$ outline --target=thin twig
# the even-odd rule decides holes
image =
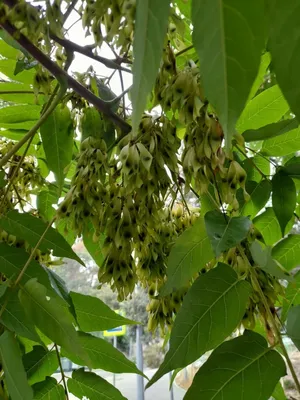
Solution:
[[[261,170],[255,163],[250,156],[249,158],[248,156],[237,144],[233,145],[236,147],[238,151],[246,157],[251,163],[256,170],[262,175],[264,179],[269,179]]]
[[[59,364],[60,369],[61,373],[62,379],[63,384],[66,397],[67,400],[69,400],[69,397],[67,387],[64,371],[62,365],[60,356],[58,348],[58,347],[55,343],[54,347],[55,346],[56,353]]]
[[[251,147],[245,146],[246,149],[261,157],[267,161],[272,163],[273,165],[273,166],[277,167],[277,164],[274,162],[269,158],[269,159],[259,152],[250,148]]]
[[[63,16],[63,26],[69,17],[71,13],[75,7],[78,1],[79,0],[73,0],[72,2]]]
[[[123,116],[124,120],[126,118],[125,101],[125,94],[126,94],[124,88],[124,83],[123,78],[122,71],[119,70],[119,75],[121,87],[122,93],[125,93],[122,97],[123,107]],[[131,89],[129,88],[128,87],[127,92]]]

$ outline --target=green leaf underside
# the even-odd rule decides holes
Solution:
[[[265,179],[260,182],[254,186],[254,188],[251,192],[247,191],[251,196],[249,201],[245,203],[241,210],[241,215],[247,216],[251,219],[255,217],[260,210],[265,206],[268,201],[270,197],[272,187],[270,181]],[[246,184],[246,189],[248,189],[247,186]]]
[[[256,0],[249,3],[236,0],[215,0],[208,2],[204,0],[192,1],[192,21],[194,26],[193,41],[200,59],[201,71],[205,93],[213,106],[216,110],[225,134],[226,146],[230,146],[232,135],[235,129],[235,125],[249,95],[254,80],[258,72],[263,44],[263,5],[260,0]]]
[[[292,307],[300,304],[300,273],[298,272],[295,276],[295,277],[294,281],[289,283],[285,291],[285,297],[282,304],[282,309],[280,317],[280,318],[283,323],[286,319],[288,313],[291,308]]]
[[[102,253],[101,249],[103,245],[105,238],[104,234],[99,237],[95,243],[93,236],[95,231],[95,229],[91,221],[87,224],[86,228],[83,233],[83,242],[86,248],[93,259],[97,264],[100,268],[102,266],[104,259],[103,253]]]
[[[4,371],[7,388],[12,400],[33,400],[33,394],[32,389],[29,385],[27,381],[27,377],[22,363],[21,354],[16,340],[13,333],[6,330],[0,337],[0,351],[1,363]]]
[[[56,295],[54,291],[47,290],[44,286],[40,285],[36,280],[32,279],[26,283],[24,287],[19,292],[19,297],[22,305],[28,315],[38,328],[50,339],[57,344],[71,353],[76,349],[76,352],[85,360],[88,365],[90,362],[85,352],[81,347],[77,333],[73,325],[73,319],[71,313],[70,315],[68,304],[60,297]]]
[[[164,38],[167,31],[168,20],[170,4],[169,0],[138,0],[136,11],[136,22],[133,46],[134,59],[133,66],[133,86],[131,94],[133,109],[132,122],[133,132],[137,132],[138,126],[146,105],[147,97],[150,93],[154,84],[159,67],[163,48]]]
[[[290,234],[285,238],[278,242],[275,246],[272,251],[272,257],[278,261],[284,268],[290,271],[294,268],[299,265],[300,251],[300,235]]]
[[[98,298],[73,292],[70,292],[71,297],[74,305],[77,318],[80,328],[84,331],[89,332],[102,331],[125,325],[134,324],[132,325],[139,324],[135,321],[132,321],[126,318],[125,318],[111,310],[107,305]]]
[[[300,349],[300,305],[296,305],[296,306],[291,307],[287,315],[286,331],[288,336],[289,336],[299,351]]]
[[[64,179],[64,170],[70,163],[72,159],[73,147],[73,138],[74,134],[73,127],[73,123],[70,111],[67,106],[62,107],[58,106],[52,114],[47,119],[40,128],[40,131],[48,165],[50,169],[54,174],[59,188],[62,187]]]
[[[234,217],[229,219],[226,215],[218,211],[210,211],[206,213],[204,218],[205,220],[206,230],[209,237],[216,256],[217,257],[223,252],[233,247],[245,239],[248,233],[249,229],[251,225],[251,221],[246,217]]]
[[[96,369],[100,369],[108,371],[115,373],[128,373],[143,374],[137,368],[134,363],[130,361],[117,349],[110,343],[105,340],[83,332],[78,332],[79,340],[82,347],[90,358],[90,364],[91,368]],[[76,364],[84,366],[85,365],[85,361],[81,359],[75,352],[71,353],[64,351],[64,355]]]
[[[191,278],[205,266],[213,257],[213,253],[210,242],[205,229],[204,219],[200,217],[191,228],[187,229],[176,241],[172,248],[168,259],[167,276],[167,282],[161,291],[161,295],[166,295],[172,291],[185,286]]]
[[[73,378],[69,378],[67,383],[69,391],[76,396],[81,399],[86,397],[90,400],[126,400],[126,398],[113,386],[101,377],[95,374],[96,373],[86,372],[82,369],[80,369],[73,372],[72,377]]]
[[[63,386],[58,384],[57,383],[56,379],[50,377],[46,377],[46,380],[42,382],[37,383],[32,386],[34,393],[34,400],[65,400],[66,397]]]
[[[269,156],[275,156],[279,157],[291,154],[300,149],[300,128],[296,128],[289,131],[279,136],[265,140],[262,147],[262,151]]]
[[[55,351],[47,351],[44,347],[40,346],[34,346],[32,352],[26,353],[23,357],[23,364],[27,374],[29,384],[32,385],[38,382],[42,381],[48,376],[50,376],[58,369],[59,365],[57,355]]]
[[[206,352],[217,346],[230,335],[230,334],[237,326],[244,314],[250,291],[250,285],[244,281],[239,281],[235,272],[228,265],[220,264],[218,266],[205,274],[198,277],[184,298],[182,306],[178,313],[171,333],[170,342],[170,349],[166,355],[164,360],[159,369],[152,378],[147,386],[151,385],[168,372],[185,366],[193,362]]]
[[[266,245],[272,245],[281,239],[281,230],[277,219],[272,207],[267,207],[265,211],[256,217],[254,218],[253,222],[256,227],[262,234]]]
[[[29,242],[32,247],[36,246],[40,238],[43,234],[48,225],[40,219],[33,216],[27,213],[19,213],[16,211],[9,211],[8,213],[0,218],[0,227],[12,234]],[[53,255],[74,259],[84,265],[84,264],[74,252],[62,235],[56,230],[54,228],[50,227],[40,245],[39,244],[39,249],[43,251],[53,250]]]
[[[272,138],[277,137],[297,128],[299,124],[297,119],[293,118],[295,119],[290,119],[284,120],[274,123],[269,124],[260,128],[247,130],[242,134],[246,142],[258,141]]]
[[[274,398],[274,400],[287,400],[286,396],[285,395],[284,390],[280,382],[276,385],[275,389],[272,394],[272,398]]]
[[[278,85],[274,85],[260,93],[259,95],[255,97],[248,103],[243,112],[237,124],[237,131],[241,133],[250,129],[258,129],[272,123],[279,121],[284,114],[289,110],[289,106],[284,97]]]
[[[286,374],[286,367],[282,358],[279,353],[269,347],[265,339],[257,333],[250,331],[246,331],[244,335],[234,339],[225,342],[216,349],[200,369],[195,376],[192,385],[185,396],[183,400],[189,400],[201,398],[201,400],[252,400],[256,398],[260,400],[268,400],[280,378]]]

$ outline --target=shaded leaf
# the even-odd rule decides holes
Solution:
[[[250,245],[250,251],[253,259],[256,264],[262,269],[269,274],[279,279],[293,280],[292,276],[286,272],[283,271],[272,257],[271,253],[272,251],[271,247],[263,249],[259,242],[255,241]]]
[[[15,209],[0,217],[0,227],[19,238],[22,238],[29,242],[32,247],[36,246],[36,245],[46,229],[48,224],[36,217],[35,217],[28,213],[19,213]],[[50,226],[44,238],[40,244],[39,249],[43,251],[53,250],[53,255],[60,257],[65,257],[73,259],[84,265],[83,261],[75,254],[71,247],[62,235],[58,231],[51,227]]]
[[[34,400],[65,400],[66,397],[63,386],[58,384],[57,383],[56,379],[50,377],[46,377],[46,380],[42,382],[37,383],[32,386],[34,393]]]
[[[25,337],[33,341],[37,342],[41,341],[39,336],[36,331],[35,327],[31,320],[27,316],[15,292],[11,295],[7,294],[8,301],[5,297],[0,299],[0,306],[2,307],[5,301],[7,301],[7,304],[3,313],[1,317],[1,322],[6,328],[20,336]]]
[[[252,129],[246,130],[243,134],[245,141],[248,142],[264,140],[282,135],[285,133],[297,128],[299,124],[297,119],[289,119],[269,124],[257,129]]]
[[[72,303],[71,298],[70,299],[69,291],[64,280],[56,273],[51,269],[46,267],[45,268],[45,269],[47,273],[52,287],[58,295],[66,301],[71,307]]]
[[[270,164],[268,160],[262,157],[260,156],[262,155],[257,154],[256,156],[248,158],[244,160],[242,165],[245,170],[247,174],[247,182],[251,181],[260,182],[262,178],[262,176],[260,172],[255,168],[253,164],[261,170],[266,176],[270,176]]]
[[[247,2],[231,0],[215,0],[208,2],[204,0],[192,1],[192,21],[194,26],[193,37],[193,42],[199,55],[204,89],[207,96],[217,113],[224,131],[226,144],[230,146],[236,122],[242,111],[250,92],[254,80],[257,74],[260,62],[261,54],[264,44],[263,20],[264,16],[264,10],[263,3],[259,0],[252,1],[251,4]]]
[[[104,339],[82,332],[78,332],[80,344],[90,359],[90,366],[94,369],[100,369],[116,373],[126,373],[143,374],[138,369],[135,364],[126,358],[124,354],[114,347],[111,343]],[[78,356],[74,350],[72,354],[64,351],[64,355],[77,365],[85,366],[85,361]]]
[[[35,72],[32,70],[28,70],[21,72],[17,77],[14,73],[15,66],[16,62],[15,60],[7,59],[3,59],[1,60],[0,61],[0,72],[4,74],[5,76],[14,81],[18,81],[23,83],[32,84],[34,80],[34,78]]]
[[[279,121],[284,114],[289,110],[289,106],[284,97],[278,85],[275,85],[265,90],[255,97],[248,103],[243,112],[237,124],[237,131],[241,133],[250,129],[258,129],[266,125]]]
[[[104,259],[104,257],[102,251],[102,247],[104,243],[105,237],[103,233],[95,242],[94,239],[95,229],[93,223],[92,225],[92,221],[89,221],[83,233],[83,239],[84,245],[88,251],[90,255],[99,267],[101,267],[103,263]]]
[[[72,378],[69,378],[67,383],[69,391],[76,396],[81,399],[86,397],[90,400],[97,400],[101,399],[110,400],[127,400],[120,392],[120,391],[101,377],[100,376],[90,372],[86,372],[82,369],[78,369],[72,373]]]
[[[300,304],[300,274],[299,272],[294,276],[294,281],[289,283],[285,291],[285,295],[282,304],[282,308],[280,318],[281,321],[284,322],[291,307],[295,306]]]
[[[33,400],[33,392],[27,381],[27,378],[22,361],[21,355],[18,344],[12,332],[6,331],[0,336],[0,352],[1,362],[4,372],[5,376],[5,380],[9,394],[12,400]]]
[[[81,123],[82,141],[91,136],[97,138],[98,138],[102,137],[103,129],[103,125],[99,111],[97,110],[93,107],[90,107],[86,108],[82,111],[83,115],[81,119]]]
[[[245,239],[247,235],[251,225],[251,221],[246,217],[235,217],[228,219],[226,215],[218,211],[209,211],[204,217],[206,229],[216,256],[217,257],[223,252],[233,247]]]
[[[281,228],[282,236],[284,236],[285,228],[289,221],[292,217],[296,206],[296,188],[293,180],[287,175],[280,171],[273,176],[272,181],[272,204],[274,212],[278,220],[279,224]]]
[[[283,172],[287,175],[288,175],[294,179],[300,179],[300,157],[298,156],[293,156],[282,168]]]
[[[204,220],[201,216],[194,224],[194,225],[182,233],[172,248],[168,259],[167,274],[167,281],[160,293],[163,297],[172,291],[185,286],[193,276],[203,268],[214,256],[211,246],[210,241],[205,228]]]
[[[296,306],[291,307],[287,315],[286,332],[293,342],[298,349],[299,351],[300,349],[300,305],[296,305]]]
[[[300,8],[297,0],[290,0],[287,8],[285,0],[277,0],[269,3],[269,19],[270,29],[268,46],[270,50],[272,58],[272,65],[273,69],[276,74],[276,79],[281,88],[284,95],[290,105],[292,111],[299,120],[300,116],[300,96],[298,88],[299,86],[299,76],[298,72],[300,67],[299,49],[300,43],[300,38],[296,34],[298,27],[300,15]]]
[[[72,158],[74,133],[73,126],[73,122],[69,108],[66,106],[58,106],[42,125],[40,131],[49,169],[54,173],[59,188],[61,189],[64,181],[64,170],[70,163]]]
[[[32,352],[26,353],[23,357],[23,363],[27,376],[29,384],[32,385],[37,382],[43,381],[47,376],[51,376],[59,367],[58,359],[55,351],[47,351],[44,347],[40,346],[34,346]]]
[[[300,235],[290,234],[285,238],[278,242],[275,246],[272,251],[272,255],[283,267],[289,271],[299,265],[300,253]]]
[[[106,304],[99,299],[95,297],[81,294],[80,293],[70,292],[71,297],[74,305],[78,323],[80,327],[83,331],[89,332],[102,331],[125,325],[133,324],[134,325],[139,324],[135,321],[132,321],[126,318],[125,318],[111,310]]]
[[[241,210],[241,215],[249,216],[250,219],[254,218],[261,209],[265,206],[268,201],[270,197],[271,191],[272,186],[269,180],[262,180],[261,182],[255,185],[253,190],[249,191],[246,184],[246,190],[251,196],[250,200],[244,204]]]
[[[246,331],[244,335],[223,343],[213,352],[209,358],[199,370],[195,376],[192,385],[185,396],[185,400],[199,399],[201,395],[201,400],[210,400],[214,399],[231,400],[251,400],[258,398],[261,400],[268,400],[280,378],[286,374],[286,368],[285,363],[279,353],[268,346],[266,340],[258,334],[251,331]]]
[[[32,279],[25,284],[23,288],[19,292],[20,301],[29,317],[42,332],[55,343],[59,345],[71,353],[76,349],[79,355],[89,364],[89,360],[84,351],[81,347],[77,333],[73,325],[74,321],[70,313],[68,304],[60,297],[56,295],[54,291],[48,290],[34,279]]]
[[[269,139],[265,140],[261,151],[270,156],[278,156],[276,157],[288,155],[295,152],[300,149],[300,128],[296,128],[285,133],[279,136]]]
[[[0,271],[9,279],[16,279],[19,274],[23,268],[29,257],[29,254],[22,249],[14,246],[10,246],[5,243],[0,243]],[[43,269],[37,262],[33,260],[30,263],[22,277],[21,282],[23,284],[30,279],[35,277],[41,283],[47,287],[50,287],[50,283],[47,274]]]
[[[138,127],[147,102],[147,97],[150,93],[155,82],[161,59],[165,36],[167,31],[170,2],[167,0],[138,0],[136,7],[136,19],[135,32],[133,44],[133,52],[134,56],[133,69],[133,87],[131,92],[131,96],[133,108],[132,120],[133,132],[137,133]]]
[[[220,263],[217,267],[198,277],[184,298],[182,306],[179,311],[176,318],[171,332],[170,343],[170,348],[163,362],[158,370],[149,382],[147,386],[151,385],[168,372],[185,366],[193,362],[206,352],[217,346],[231,334],[241,320],[245,312],[246,307],[250,292],[250,285],[245,281],[239,280],[237,275],[233,269],[227,265]]]
[[[44,190],[38,193],[37,198],[37,208],[41,216],[45,218],[47,221],[51,221],[54,216],[56,212],[53,206],[53,204],[57,204],[58,200],[58,192],[50,189],[48,190]]]
[[[256,227],[261,233],[265,241],[266,245],[272,245],[281,239],[281,230],[277,219],[272,207],[267,207],[265,211],[256,217],[254,218],[253,222]]]

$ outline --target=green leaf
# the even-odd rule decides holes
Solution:
[[[167,0],[138,0],[136,7],[136,21],[133,45],[134,60],[133,65],[133,87],[131,92],[131,96],[133,108],[132,120],[133,132],[137,133],[138,127],[147,102],[147,97],[150,93],[155,82],[161,59],[162,52],[164,44],[164,39],[167,31],[170,2]]]
[[[0,227],[6,231],[18,237],[27,240],[33,248],[37,244],[46,229],[48,224],[28,213],[18,213],[15,209],[0,217]],[[83,261],[77,256],[64,238],[58,231],[51,227],[48,230],[38,248],[43,251],[53,250],[53,255],[60,257],[66,257],[75,260],[84,265]]]
[[[32,352],[26,353],[23,357],[23,363],[27,376],[29,384],[32,385],[37,382],[43,381],[47,376],[50,376],[58,369],[59,365],[57,356],[56,351],[47,351],[44,347],[40,346],[34,346]]]
[[[215,109],[225,133],[225,142],[230,146],[236,123],[243,109],[258,71],[262,51],[264,46],[263,29],[264,10],[263,3],[259,0],[249,2],[230,0],[213,0],[209,2],[205,0],[193,0],[192,5],[192,21],[194,26],[193,41],[200,58],[201,72],[205,94]]]
[[[272,254],[273,258],[277,260],[283,267],[289,271],[299,265],[300,253],[300,235],[290,234],[285,238],[278,242],[273,249]]]
[[[184,298],[183,303],[177,315],[171,332],[170,343],[170,348],[163,362],[158,370],[148,384],[148,388],[162,376],[168,372],[185,366],[193,362],[206,352],[217,346],[231,334],[238,324],[244,315],[250,292],[250,285],[245,281],[239,280],[237,275],[233,269],[227,265],[223,264],[218,264],[218,266],[205,274],[199,276],[190,289]]]
[[[191,19],[191,2],[186,0],[176,0],[176,4],[180,11],[186,18]]]
[[[131,373],[144,375],[141,371],[139,371],[135,364],[128,360],[124,355],[124,354],[117,349],[110,343],[106,340],[83,332],[78,332],[80,344],[90,359],[90,366],[94,369],[100,369],[116,373]],[[71,353],[64,351],[64,355],[77,365],[85,366],[85,361],[80,358],[75,351]]]
[[[8,78],[14,81],[18,81],[23,83],[32,84],[34,80],[35,71],[33,70],[27,70],[20,73],[16,76],[14,73],[16,61],[14,60],[7,60],[3,59],[1,60],[0,61],[0,72],[2,73]]]
[[[73,122],[69,108],[66,106],[58,106],[42,125],[40,131],[48,165],[49,169],[54,173],[59,188],[61,189],[64,181],[64,170],[70,163],[72,159],[74,133]]]
[[[56,212],[53,206],[53,204],[57,204],[58,200],[58,194],[56,190],[52,190],[51,189],[47,190],[44,190],[39,192],[37,196],[37,208],[41,216],[45,218],[47,221],[51,221],[54,216]]]
[[[72,378],[69,378],[67,383],[69,391],[77,397],[81,399],[86,397],[90,400],[97,400],[101,399],[110,400],[126,400],[126,398],[120,393],[121,392],[101,377],[100,376],[90,372],[86,372],[82,369],[78,369],[72,373]]]
[[[52,270],[49,268],[45,267],[45,269],[47,273],[52,287],[58,295],[66,301],[72,307],[72,303],[68,288],[67,287],[65,281],[57,274]]]
[[[300,37],[294,33],[297,32],[300,15],[300,10],[298,0],[290,0],[287,8],[285,0],[277,0],[273,2],[269,2],[269,18],[270,29],[268,46],[270,50],[272,58],[272,66],[276,75],[276,79],[281,88],[284,95],[290,105],[292,111],[299,120],[300,116],[300,107],[299,103],[300,97],[298,88],[299,86],[299,76],[298,72],[300,67],[300,60],[298,51],[300,44]]]
[[[289,131],[281,135],[274,138],[268,139],[264,141],[261,151],[270,156],[276,156],[278,157],[288,155],[295,152],[300,149],[300,127]]]
[[[296,206],[296,188],[293,179],[284,173],[280,171],[273,176],[272,183],[272,203],[274,212],[278,220],[279,224],[281,228],[282,236],[284,236],[285,229],[287,224],[292,217]]]
[[[299,351],[300,349],[300,305],[296,305],[296,306],[291,307],[289,311],[287,316],[286,331],[287,334],[291,339]]]
[[[83,115],[81,121],[81,123],[82,141],[91,136],[94,137],[99,138],[102,136],[103,130],[103,124],[99,111],[93,107],[88,107],[83,110]]]
[[[272,394],[272,398],[275,400],[287,400],[287,399],[284,392],[283,388],[280,382],[276,385],[275,389]]]
[[[19,347],[13,333],[6,330],[0,337],[0,352],[1,362],[4,372],[5,376],[5,380],[9,394],[12,400],[33,400],[33,392],[27,381],[27,377],[24,368]]]
[[[300,304],[300,273],[298,272],[294,277],[294,281],[289,283],[285,291],[285,294],[284,299],[282,303],[282,308],[281,312],[280,319],[283,323],[285,321],[288,313],[291,308],[292,307]]]
[[[16,60],[17,56],[18,56],[19,52],[18,50],[11,46],[2,39],[0,41],[0,55],[6,58]],[[2,33],[3,31],[1,28],[0,36],[2,37]]]
[[[281,239],[281,230],[278,221],[272,207],[267,207],[266,210],[255,218],[254,218],[253,222],[256,227],[261,233],[265,241],[266,245],[272,245]]]
[[[299,124],[297,119],[289,119],[269,124],[257,129],[252,129],[246,130],[243,134],[245,141],[248,142],[264,140],[282,135],[298,127]]]
[[[286,368],[285,363],[279,353],[268,346],[266,340],[258,334],[251,331],[246,331],[244,335],[225,342],[214,351],[209,358],[199,370],[195,376],[193,382],[184,399],[187,400],[198,399],[201,395],[201,400],[210,400],[214,399],[231,400],[251,400],[258,398],[261,400],[268,400],[280,378],[286,374]]]
[[[262,178],[261,173],[257,171],[253,164],[261,170],[266,176],[270,176],[270,162],[266,159],[261,156],[261,155],[258,154],[253,157],[245,159],[242,165],[245,170],[247,174],[247,181],[251,181],[260,182]]]
[[[135,325],[139,323],[125,318],[111,310],[106,304],[99,299],[95,297],[81,294],[80,293],[70,292],[71,297],[74,305],[78,323],[80,327],[83,331],[90,332],[102,331],[129,324]]]
[[[264,82],[265,75],[267,74],[267,70],[270,64],[271,59],[270,54],[271,53],[267,52],[263,54],[262,54],[261,58],[260,65],[257,75],[251,89],[248,99],[250,100],[254,97],[261,86]]]
[[[253,219],[261,209],[265,206],[268,201],[270,197],[271,191],[271,184],[269,180],[262,180],[260,183],[256,184],[256,182],[250,181],[255,185],[252,191],[248,191],[247,187],[249,183],[249,180],[246,185],[246,189],[251,196],[250,200],[246,203],[244,205],[241,210],[241,215],[249,216],[250,219]]]
[[[89,221],[83,233],[83,239],[84,245],[93,259],[100,268],[103,264],[104,258],[102,251],[102,247],[104,243],[105,237],[103,233],[95,242],[94,239],[95,229],[93,223],[92,225],[92,221]]]
[[[0,271],[9,279],[15,279],[19,274],[23,268],[29,257],[29,254],[22,249],[17,247],[11,246],[5,243],[0,243]],[[31,261],[22,278],[21,281],[22,284],[26,283],[29,279],[36,277],[43,285],[50,288],[50,283],[47,274],[43,269],[35,260]]]
[[[259,242],[255,241],[250,245],[250,251],[253,259],[256,264],[262,269],[269,274],[279,279],[290,280],[294,279],[286,272],[281,269],[277,263],[273,259],[271,254],[272,248],[270,247],[263,249]]]
[[[34,400],[64,400],[67,398],[66,397],[63,386],[58,384],[57,383],[56,379],[50,377],[46,377],[46,380],[42,382],[37,383],[32,386],[34,393]]]
[[[1,322],[6,328],[20,336],[25,337],[35,342],[42,342],[36,331],[33,323],[28,317],[25,312],[15,292],[11,295],[7,294],[7,298],[4,297],[0,299],[0,306],[2,307],[5,301],[7,301],[7,304],[3,313],[1,317]]]
[[[11,129],[7,129],[5,130],[1,130],[1,136],[12,140],[15,141],[19,141],[27,132],[27,130],[17,129],[15,130]],[[35,144],[37,144],[40,139],[36,135],[33,139],[32,143]]]
[[[78,335],[73,325],[74,323],[73,319],[69,311],[69,306],[61,297],[57,296],[53,290],[48,290],[34,279],[32,279],[26,283],[19,292],[20,301],[23,307],[30,318],[35,324],[47,337],[67,351],[73,352],[75,348],[79,355],[89,364],[89,360],[86,354],[80,345]]]
[[[0,108],[0,115],[1,127],[5,127],[4,124],[11,124],[22,123],[28,121],[33,121],[33,123],[40,118],[41,106],[33,105],[18,105],[14,106],[10,105],[2,108]]]
[[[217,257],[223,252],[235,246],[248,236],[247,235],[251,225],[251,221],[246,217],[235,217],[228,219],[226,215],[218,211],[209,211],[204,217],[207,233],[209,237],[216,256]]]
[[[27,104],[36,104],[36,97],[31,86],[28,84],[15,83],[7,82],[0,82],[0,98],[4,101],[16,103]]]
[[[172,248],[168,259],[167,274],[167,281],[160,293],[163,297],[172,291],[185,286],[193,276],[203,268],[214,256],[208,236],[205,227],[204,220],[201,216],[194,224],[194,225],[185,231],[183,233],[176,241]]]
[[[300,179],[300,158],[299,156],[295,156],[288,160],[288,162],[281,168],[284,173],[294,179]]]
[[[241,133],[250,129],[258,129],[266,125],[279,121],[284,114],[289,110],[289,106],[284,97],[278,85],[275,85],[262,92],[251,100],[247,105],[244,110],[238,121],[237,126],[237,131]]]

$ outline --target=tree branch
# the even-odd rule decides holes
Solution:
[[[101,99],[96,96],[73,78],[69,75],[55,63],[51,60],[26,37],[22,34],[12,25],[7,21],[1,23],[3,29],[7,32],[25,49],[42,65],[52,74],[54,75],[59,82],[65,81],[70,88],[71,88],[82,97],[92,104],[109,119],[124,132],[127,133],[131,131],[131,126],[111,110],[111,106]],[[16,0],[3,0],[7,3]]]
[[[77,45],[77,44],[66,39],[61,38],[55,35],[54,33],[50,32],[50,38],[60,45],[66,49],[70,51],[79,53],[99,62],[106,66],[107,68],[120,70],[125,72],[132,73],[130,69],[123,67],[119,64],[124,61],[122,57],[115,59],[117,60],[112,60],[96,55],[93,53],[91,48],[87,46],[83,46]]]

